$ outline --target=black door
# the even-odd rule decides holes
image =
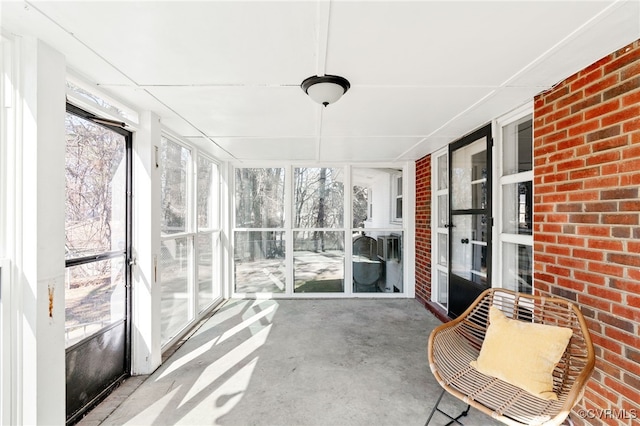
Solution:
[[[448,314],[452,319],[462,314],[482,291],[490,287],[491,241],[491,147],[491,125],[486,126],[451,144],[449,148],[450,209],[449,226],[449,260],[449,295]]]
[[[68,103],[66,119],[66,211],[65,220],[66,242],[65,332],[66,338],[66,416],[68,424],[73,422],[108,393],[111,388],[130,373],[130,303],[131,203],[131,134],[116,123],[101,119]]]

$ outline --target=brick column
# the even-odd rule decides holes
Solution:
[[[416,255],[415,268],[415,288],[416,298],[422,302],[425,303],[431,300],[431,155],[427,155],[416,162],[416,205],[415,212],[416,224],[415,229],[416,237],[415,257]]]

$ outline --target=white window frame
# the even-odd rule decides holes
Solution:
[[[221,301],[226,295],[221,284],[223,259],[221,239],[222,229],[222,197],[220,184],[222,171],[221,164],[212,157],[202,152],[196,147],[184,142],[178,137],[166,129],[163,129],[161,137],[188,150],[190,154],[190,160],[187,165],[186,175],[187,179],[186,201],[187,211],[185,217],[185,231],[172,234],[163,234],[160,229],[160,241],[162,242],[187,237],[190,241],[191,260],[188,266],[187,296],[190,301],[188,308],[188,318],[183,327],[166,341],[162,343],[162,351],[168,349],[177,341],[183,337],[186,332],[209,311]],[[210,228],[199,229],[197,214],[198,159],[201,157],[217,166],[218,174],[214,182],[217,199],[216,223],[214,227]],[[198,248],[198,235],[213,234],[217,239],[214,248],[213,260],[216,264],[212,264],[214,285],[218,285],[219,295],[206,307],[201,310],[199,306],[198,277],[198,261],[199,257]],[[162,272],[159,259],[158,266],[160,273],[160,289],[162,286]],[[164,168],[164,163],[159,165]]]
[[[10,263],[8,259],[0,258],[0,320],[2,324],[2,329],[0,332],[0,364],[3,372],[0,384],[0,423],[5,424],[14,424],[11,420],[11,402],[13,401],[12,390],[12,382],[14,371],[11,367],[12,361],[10,336],[11,338],[11,331],[10,298],[11,294],[9,290],[11,285]]]
[[[403,176],[402,170],[397,173],[391,176],[391,187],[390,185],[391,192],[390,203],[391,209],[390,222],[395,223],[403,223],[403,216],[406,210],[403,197],[405,192]],[[402,210],[400,213],[400,217],[398,217],[397,204],[399,198],[402,202]],[[398,194],[398,189],[399,185],[402,189],[403,193]]]
[[[20,378],[17,363],[22,351],[18,345],[19,334],[14,330],[17,326],[11,319],[17,317],[18,306],[15,297],[17,286],[13,279],[11,271],[15,266],[11,259],[15,260],[15,234],[21,212],[21,207],[13,202],[21,180],[16,168],[21,156],[20,134],[17,133],[21,112],[20,94],[16,88],[19,84],[19,68],[20,45],[13,37],[0,33],[0,203],[3,207],[0,211],[0,321],[2,325],[0,332],[0,367],[3,373],[0,383],[0,424],[21,424],[20,410],[23,399],[16,393]]]
[[[195,174],[194,165],[194,149],[176,138],[163,132],[161,137],[169,142],[188,150],[190,153],[190,159],[187,165],[186,176],[186,202],[187,210],[185,216],[185,231],[169,234],[165,234],[160,229],[160,239],[161,243],[186,237],[190,244],[188,248],[191,254],[189,263],[187,267],[188,271],[187,282],[187,297],[190,302],[188,305],[187,320],[183,327],[165,341],[161,343],[164,350],[172,345],[193,323],[196,317],[195,280],[194,274],[195,268],[195,244],[196,234],[193,229],[195,218],[194,208],[196,201],[195,202],[193,183]],[[160,280],[160,294],[162,294],[162,286],[163,286],[161,261],[159,258]],[[160,167],[164,169],[165,165],[162,161]],[[162,214],[162,205],[160,213]]]
[[[235,262],[231,259],[226,277],[230,297],[237,298],[276,299],[289,298],[293,299],[351,298],[415,298],[414,276],[415,244],[415,223],[413,215],[415,200],[415,162],[395,163],[350,163],[346,164],[297,162],[293,163],[266,162],[251,162],[231,164],[229,178],[232,182],[229,192],[229,210],[231,227],[229,239],[231,258],[233,258],[234,246],[234,235],[236,231],[272,231],[274,228],[235,228],[235,170],[243,168],[284,168],[286,177],[285,186],[285,227],[277,229],[286,233],[286,250],[285,267],[287,275],[287,282],[283,293],[243,293],[235,291]],[[364,167],[394,169],[398,170],[398,176],[402,178],[403,208],[407,220],[400,222],[390,220],[392,227],[375,228],[376,231],[402,233],[403,291],[399,293],[361,293],[353,292],[351,281],[353,275],[351,258],[352,254],[352,244],[345,244],[344,255],[345,259],[344,272],[345,281],[343,293],[294,293],[293,288],[293,234],[299,228],[294,228],[292,223],[293,187],[294,168],[312,168],[342,168],[344,178],[344,222],[341,228],[322,228],[327,231],[345,232],[345,241],[350,241],[349,232],[361,231],[361,228],[352,228],[352,186],[351,177],[352,169]],[[305,228],[305,230],[313,230],[316,228]],[[397,184],[396,180],[390,183]]]
[[[95,113],[101,117],[105,117],[124,122],[129,128],[137,128],[140,122],[139,114],[133,109],[103,93],[98,93],[93,86],[77,75],[74,71],[70,69],[67,75],[67,87],[66,91],[67,101],[87,111]],[[92,95],[85,97],[84,93]]]
[[[493,231],[493,237],[496,242],[492,264],[494,287],[505,288],[506,284],[503,280],[503,261],[505,253],[504,246],[507,243],[529,246],[533,248],[533,233],[529,235],[514,234],[501,232],[505,218],[503,214],[505,202],[503,198],[503,186],[522,182],[533,181],[533,165],[531,171],[503,175],[504,169],[503,159],[504,149],[503,131],[505,127],[533,114],[533,103],[530,102],[495,120],[494,133],[495,148],[493,160],[495,176],[493,187],[494,195],[493,216],[495,220]],[[534,262],[532,249],[532,267]],[[533,286],[531,292],[535,292]]]
[[[222,263],[221,258],[221,241],[222,227],[220,182],[221,168],[220,164],[211,157],[195,149],[195,156],[192,148],[193,174],[193,200],[194,220],[193,224],[195,232],[194,243],[194,269],[193,273],[194,279],[194,310],[196,318],[206,312],[222,299],[223,293],[221,282],[221,267]],[[206,307],[200,310],[199,289],[199,262],[200,256],[198,244],[198,235],[212,235],[213,241],[212,266],[212,274],[213,286],[217,286],[218,290],[218,297],[214,298]],[[197,190],[199,177],[197,173],[200,159],[210,162],[217,170],[217,174],[212,175],[212,179],[213,201],[216,205],[212,207],[211,213],[214,218],[214,226],[207,227],[201,229],[198,223],[197,212],[197,204],[199,195]]]
[[[438,272],[444,272],[447,277],[447,286],[448,284],[448,264],[450,260],[447,252],[447,265],[440,265],[438,261],[440,257],[438,239],[439,234],[446,234],[447,242],[447,249],[449,242],[449,228],[438,227],[438,197],[444,195],[449,196],[449,185],[444,189],[438,189],[438,180],[439,176],[438,163],[438,159],[442,157],[446,158],[448,165],[448,146],[447,146],[431,154],[431,204],[432,208],[431,213],[431,226],[432,232],[431,257],[432,261],[431,274],[431,301],[436,303],[444,309],[448,309],[448,296],[446,305],[440,302],[439,297],[441,283],[438,278]],[[449,179],[447,167],[447,174],[446,179]]]
[[[373,219],[373,213],[374,209],[373,202],[373,192],[372,188],[368,187],[367,190],[367,220],[365,221],[371,222]]]

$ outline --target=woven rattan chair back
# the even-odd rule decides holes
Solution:
[[[575,304],[563,299],[529,295],[501,289],[489,289],[482,293],[470,307],[459,317],[434,329],[430,336],[428,344],[428,358],[431,370],[439,383],[446,391],[473,407],[508,425],[554,425],[561,424],[581,398],[594,367],[595,359],[593,345],[583,315]],[[523,390],[492,377],[483,375],[469,365],[470,361],[477,359],[488,326],[489,310],[490,306],[496,306],[508,317],[523,321],[572,328],[573,335],[560,361],[554,369],[554,391],[558,396],[558,400],[543,400]],[[438,409],[439,399],[427,423]]]

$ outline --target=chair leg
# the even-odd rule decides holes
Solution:
[[[428,426],[429,422],[430,424],[431,419],[436,411],[440,411],[438,408],[438,406],[446,391],[444,390],[443,390],[439,397],[430,414],[425,424],[425,426]]]
[[[459,420],[461,417],[465,417],[469,413],[470,405],[467,405],[466,409],[463,411],[455,418],[443,411],[438,408],[440,402],[447,390],[443,390],[439,397],[428,418],[425,424],[427,426],[430,422],[432,418],[436,411],[440,413],[450,419],[450,422],[444,426],[449,426],[454,423],[464,426]]]

